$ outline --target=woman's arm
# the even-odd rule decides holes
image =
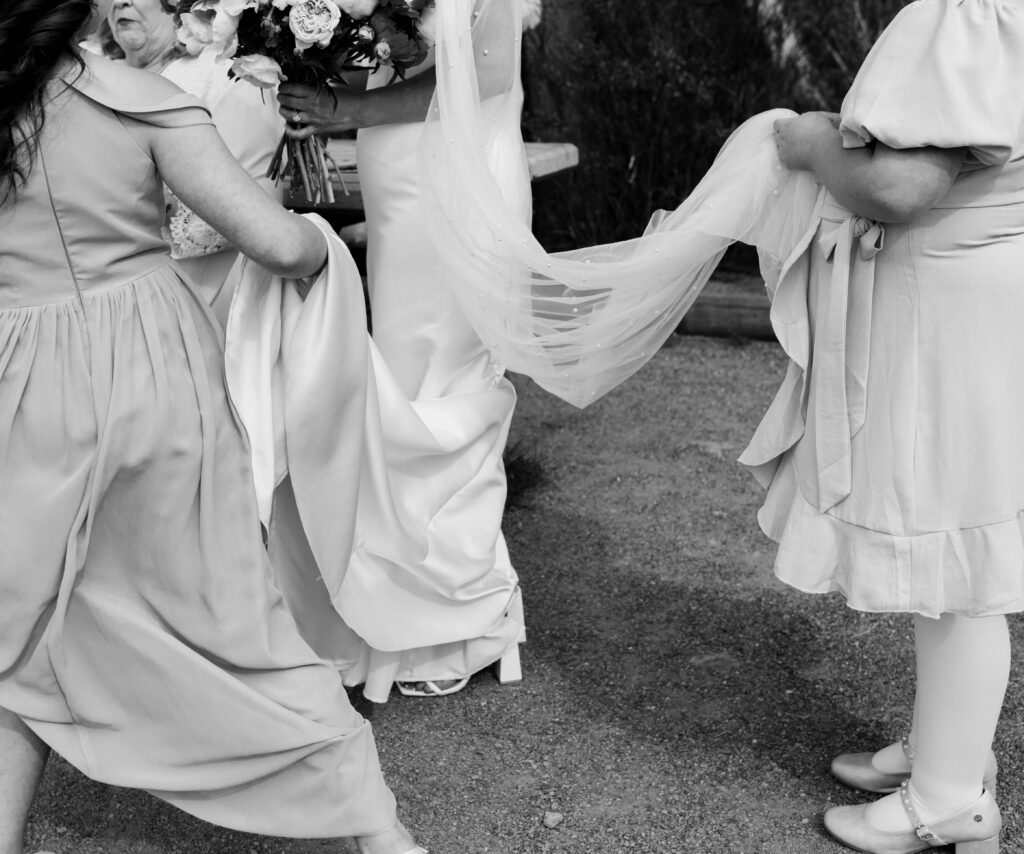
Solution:
[[[318,88],[285,82],[281,84],[278,93],[281,115],[290,123],[286,132],[294,138],[303,138],[316,134],[345,131],[378,125],[419,122],[425,119],[433,96],[436,83],[435,69],[431,68],[407,80],[370,90],[362,91],[347,87]]]
[[[243,253],[274,273],[290,278],[301,278],[317,272],[326,260],[326,239],[317,227],[307,220],[284,209],[254,182],[227,149],[216,130],[209,124],[180,128],[146,128],[145,132],[161,178],[180,199]]]
[[[878,142],[871,148],[844,149],[839,131],[826,113],[808,113],[795,118],[778,120],[775,126],[776,143],[782,163],[789,169],[813,172],[840,204],[857,214],[877,221],[896,223],[909,221],[933,207],[947,192],[959,173],[967,149],[942,149],[930,147],[909,149],[893,149]]]

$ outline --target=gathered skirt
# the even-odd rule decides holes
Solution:
[[[937,207],[909,225],[877,225],[852,216],[826,195],[818,221],[799,258],[792,259],[775,292],[771,318],[793,360],[783,387],[741,459],[769,489],[758,519],[766,533],[780,544],[775,573],[785,582],[809,593],[839,592],[858,610],[915,612],[934,618],[946,612],[976,616],[1024,611],[1024,459],[1019,438],[1024,434],[1024,398],[1020,376],[1024,355],[1024,203],[1014,201],[982,207]]]
[[[394,823],[395,801],[384,783],[369,724],[352,709],[337,673],[304,643],[274,581],[261,538],[247,444],[224,388],[222,346],[213,316],[172,264],[137,279],[39,306],[0,309],[0,642],[0,705],[14,712],[48,744],[90,777],[109,784],[144,789],[205,820],[249,832],[296,837],[335,837],[379,833]]]

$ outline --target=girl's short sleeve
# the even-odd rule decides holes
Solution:
[[[945,148],[969,148],[968,164],[998,165],[1024,155],[1024,4],[1015,0],[918,0],[904,8],[881,35],[864,62],[842,105],[840,129],[845,147],[861,147],[877,141],[896,149],[930,146]]]

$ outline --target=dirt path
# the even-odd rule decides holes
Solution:
[[[829,804],[858,802],[858,795],[834,783],[826,771],[833,753],[888,743],[907,728],[912,691],[909,623],[904,618],[857,615],[833,597],[810,597],[785,588],[771,574],[773,549],[755,525],[761,490],[735,460],[759,420],[785,369],[776,345],[680,336],[632,381],[582,413],[519,380],[520,402],[512,436],[541,461],[548,481],[507,514],[506,533],[523,584],[529,628],[523,684],[501,687],[489,672],[477,676],[464,693],[442,700],[394,699],[384,707],[361,707],[373,720],[385,767],[407,820],[433,854],[622,854],[836,854],[844,850],[825,836],[819,815]],[[48,772],[32,828],[32,842],[63,854],[171,854],[338,851],[336,843],[267,840],[204,826],[141,794],[97,787],[58,761]],[[1004,822],[1004,854],[1024,852],[1022,759],[1017,748],[1024,737],[1024,682],[1015,671],[997,741]],[[1024,643],[1021,621],[1013,620],[1015,643]]]

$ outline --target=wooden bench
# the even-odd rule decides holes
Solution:
[[[331,177],[336,201],[313,205],[300,195],[292,195],[286,191],[285,206],[301,212],[312,211],[320,213],[338,213],[360,215],[364,208],[360,181],[356,165],[356,141],[348,139],[330,139],[327,144],[328,152],[338,167],[340,175]],[[575,167],[579,162],[579,153],[577,147],[570,143],[525,143],[531,178],[535,180],[554,175]]]

